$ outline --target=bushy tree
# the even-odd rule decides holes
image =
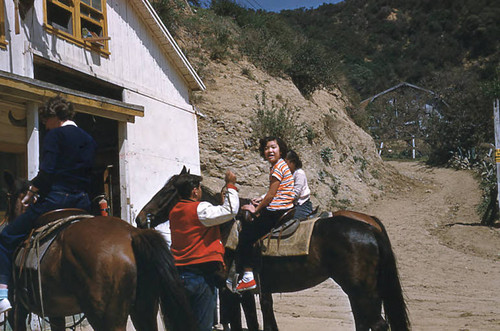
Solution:
[[[492,141],[493,137],[492,107],[490,99],[485,97],[476,73],[468,71],[457,70],[446,73],[436,74],[430,82],[434,85],[434,89],[448,105],[440,109],[441,117],[436,117],[430,124],[427,140],[432,149],[429,162],[435,164],[445,164],[457,150],[465,151],[470,150],[483,143]]]

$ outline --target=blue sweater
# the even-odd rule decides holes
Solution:
[[[83,130],[73,125],[67,125],[49,130],[44,139],[40,168],[38,175],[32,181],[33,185],[39,189],[42,194],[47,194],[55,185],[60,190],[71,192],[88,192],[90,187],[91,171],[94,161],[95,152],[97,144],[92,137]]]

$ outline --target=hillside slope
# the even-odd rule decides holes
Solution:
[[[296,148],[302,159],[313,195],[312,200],[314,205],[320,205],[322,210],[330,210],[342,207],[354,208],[361,203],[366,203],[379,196],[386,187],[397,177],[397,173],[389,166],[384,165],[377,153],[374,142],[368,134],[355,125],[345,112],[349,103],[339,90],[331,92],[323,91],[315,92],[309,100],[304,98],[290,80],[271,77],[248,62],[242,60],[237,62],[219,63],[211,62],[205,67],[205,82],[208,89],[193,96],[193,101],[201,114],[199,118],[199,136],[202,173],[206,185],[214,189],[221,187],[223,175],[226,168],[232,169],[236,172],[241,189],[241,197],[252,197],[265,193],[268,183],[268,164],[259,157],[257,141],[252,139],[250,124],[257,105],[255,97],[265,91],[270,100],[287,101],[290,106],[300,108],[298,121],[306,123],[315,131],[316,137],[311,144],[305,142]],[[327,163],[321,158],[321,152],[329,148],[332,152]]]

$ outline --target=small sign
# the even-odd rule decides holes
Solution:
[[[495,154],[495,161],[496,163],[500,163],[500,149],[496,149]]]

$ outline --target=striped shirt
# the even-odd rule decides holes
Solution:
[[[268,206],[267,209],[272,210],[276,210],[289,209],[293,207],[293,202],[295,197],[294,186],[294,182],[292,174],[288,166],[284,160],[280,158],[270,169],[270,180],[273,176],[281,182],[279,186],[276,194],[273,199]]]

